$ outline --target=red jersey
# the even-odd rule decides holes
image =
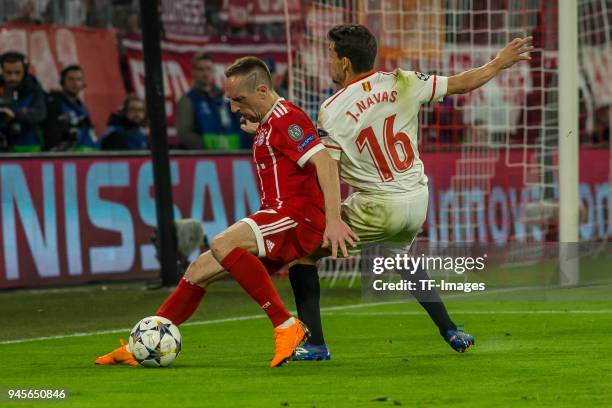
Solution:
[[[255,134],[253,145],[253,156],[257,170],[262,210],[271,209],[277,210],[299,220],[319,219],[324,210],[323,194],[319,186],[315,167],[306,163],[314,154],[324,149],[313,124],[305,112],[290,102],[280,98],[262,120]]]

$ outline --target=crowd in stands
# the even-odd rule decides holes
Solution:
[[[139,0],[1,0],[0,5],[0,23],[41,24],[56,24],[75,27],[108,28],[113,27],[121,33],[139,31]],[[169,23],[179,15],[200,26],[201,30],[198,34],[212,37],[278,39],[285,35],[285,22],[272,21],[261,24],[248,17],[248,1],[229,0],[229,5],[220,0],[160,0],[163,22]],[[225,15],[228,9],[236,10],[245,7],[241,18],[232,18]]]
[[[132,0],[115,0],[111,1],[103,0],[1,0],[0,5],[0,22],[7,23],[36,24],[46,23],[53,24],[59,24],[68,26],[107,27],[111,26],[116,3],[119,7],[122,3],[132,3]],[[121,10],[120,6],[117,10]]]
[[[96,135],[95,128],[87,108],[79,96],[85,87],[85,73],[79,65],[69,65],[63,68],[60,74],[60,89],[46,92],[29,69],[27,57],[19,52],[11,51],[0,55],[0,152],[79,151],[106,150],[138,150],[147,149],[149,145],[145,102],[135,94],[128,95],[118,109],[110,114],[106,128],[100,135]],[[179,147],[189,149],[246,149],[250,147],[250,137],[240,130],[240,119],[231,109],[220,88],[214,83],[213,62],[210,56],[199,53],[194,56],[192,63],[193,86],[178,102],[176,112]]]
[[[29,71],[27,57],[16,52],[7,52],[0,57],[0,152],[69,151],[144,149],[148,147],[146,110],[144,100],[133,94],[128,95],[116,111],[110,113],[105,130],[97,134],[86,106],[79,97],[84,89],[86,73],[77,65],[65,66],[61,72],[59,90],[45,90]],[[205,54],[195,54],[192,63],[192,88],[178,100],[175,113],[178,146],[172,146],[187,149],[239,149],[250,148],[250,138],[240,130],[238,117],[232,113],[220,89],[214,81],[213,60]],[[116,29],[120,40],[126,35],[140,32],[138,0],[1,0],[0,5],[0,23],[42,24],[47,23],[84,27],[112,27]],[[202,24],[191,24],[203,28],[203,35],[211,37],[260,39],[264,40],[284,38],[286,26],[281,22],[255,23],[255,19],[219,17],[227,2],[218,0],[202,2],[198,0],[161,0],[163,31],[170,31],[177,8],[188,8],[192,17],[199,13]],[[421,142],[423,150],[453,148],[465,142],[475,130],[482,132],[482,126],[464,123],[461,112],[450,99],[425,112],[421,125]],[[581,142],[597,146],[610,144],[611,105],[601,106],[586,116],[586,100],[581,89],[581,115],[580,120]],[[517,132],[518,137],[526,133],[531,140],[541,132],[539,125],[544,119],[541,109],[529,109],[518,122],[528,124]],[[269,57],[266,61],[272,74],[275,88],[281,96],[287,97],[288,72],[277,72],[274,60]],[[320,101],[312,92],[301,96],[298,89],[296,97],[305,104],[304,109],[315,117]],[[129,93],[133,91],[128,72],[127,61],[119,40],[120,64],[125,90]],[[319,80],[309,77],[304,80],[308,89],[318,89]],[[542,98],[538,90],[527,96],[537,105]],[[229,4],[234,8],[245,2],[231,0]],[[474,41],[491,41],[487,38],[478,37]],[[333,88],[322,92],[327,95],[333,93]],[[480,24],[486,24],[481,18],[474,21]]]
[[[0,152],[77,151],[143,149],[148,148],[148,141],[145,102],[134,93],[123,58],[120,63],[125,89],[129,94],[117,110],[109,114],[106,129],[98,135],[87,108],[79,97],[84,89],[86,74],[79,65],[65,66],[61,72],[57,90],[44,90],[29,69],[27,56],[15,51],[0,55]],[[220,89],[214,81],[214,63],[209,55],[195,54],[192,65],[192,88],[178,100],[175,112],[178,149],[245,149],[251,146],[250,137],[240,130],[239,117],[232,112]],[[140,32],[139,0],[2,0],[0,4],[0,23],[39,24],[48,23],[82,27],[112,27],[116,29],[120,40],[126,34]],[[284,33],[284,24],[236,24],[218,17],[222,1],[208,1],[202,9],[206,35],[234,38],[277,38]],[[276,72],[275,63],[270,57],[267,61],[281,95],[286,96],[287,76]],[[162,7],[176,7],[181,2],[163,1]]]

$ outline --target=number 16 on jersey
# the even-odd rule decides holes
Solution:
[[[414,152],[408,135],[403,132],[394,133],[393,129],[396,115],[394,114],[385,118],[382,132],[376,133],[371,125],[361,130],[355,142],[360,153],[367,149],[369,154],[372,159],[382,181],[387,182],[395,179],[392,169],[399,173],[403,173],[407,171],[412,167],[414,159]]]

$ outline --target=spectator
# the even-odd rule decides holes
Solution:
[[[232,149],[249,148],[250,144],[246,135],[240,129],[240,121],[238,116],[232,113],[221,89],[214,84],[214,65],[211,57],[205,54],[197,53],[192,60],[192,72],[193,82],[192,89],[186,94],[182,96],[178,102],[176,114],[176,124],[179,142],[183,147],[191,149]]]
[[[46,118],[46,108],[44,92],[35,77],[28,73],[28,62],[26,56],[18,52],[6,52],[0,56],[0,65],[2,72],[0,79],[0,150],[20,152],[41,151],[41,144],[38,132],[38,127]]]
[[[86,0],[69,0],[59,1],[50,1],[47,8],[51,23],[77,27],[87,25],[88,4]]]
[[[88,110],[78,96],[85,87],[84,73],[80,65],[69,65],[60,72],[60,79],[61,91],[52,91],[47,98],[47,119],[45,125],[45,150],[59,151],[74,150],[92,150],[97,148],[97,141],[94,128]]]
[[[45,11],[48,5],[48,0],[3,0],[0,4],[0,15],[3,22],[26,24],[39,24],[45,22]]]
[[[100,138],[100,146],[102,150],[142,150],[148,148],[148,136],[145,128],[146,118],[145,102],[141,98],[134,94],[130,94],[125,98],[121,108],[118,112],[112,113],[107,123],[108,127]]]

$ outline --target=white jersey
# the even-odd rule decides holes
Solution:
[[[355,80],[324,102],[320,109],[318,120],[318,132],[330,155],[341,162],[341,179],[360,191],[375,192],[410,192],[427,185],[427,180],[417,147],[418,115],[421,104],[441,100],[447,92],[447,77],[423,74],[418,72],[396,69],[393,73],[381,72],[370,73]]]

